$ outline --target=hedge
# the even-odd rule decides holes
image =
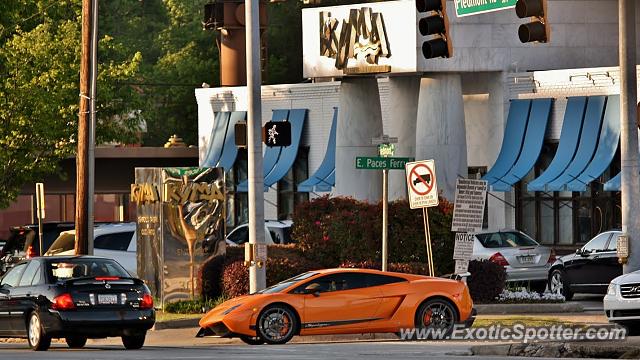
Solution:
[[[324,267],[336,267],[344,262],[381,261],[381,239],[382,203],[371,204],[346,197],[333,197],[323,196],[301,204],[294,211],[293,219],[292,238],[297,240],[300,249],[306,258],[319,263]],[[407,200],[399,200],[389,203],[388,251],[390,263],[426,263],[427,258],[422,210],[410,210]],[[445,274],[453,272],[454,264],[452,258],[454,242],[454,234],[450,231],[453,205],[444,198],[440,198],[440,205],[429,209],[431,240],[436,274]]]

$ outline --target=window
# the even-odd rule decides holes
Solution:
[[[40,269],[40,265],[38,261],[31,261],[26,268],[22,277],[19,283],[19,286],[28,286],[32,285],[32,282],[37,275],[39,275]]]
[[[583,251],[587,252],[602,251],[604,250],[607,242],[611,234],[609,233],[604,233],[597,236],[590,241],[583,247]]]
[[[46,254],[49,255],[53,255],[67,251],[73,250],[75,246],[75,235],[72,233],[61,233],[60,235],[54,242],[49,249]]]
[[[56,260],[48,262],[47,267],[47,272],[50,278],[55,282],[75,278],[105,276],[130,277],[126,270],[116,262],[110,259],[94,258],[70,258],[62,260]]]
[[[337,273],[324,276],[313,280],[307,283],[302,285],[294,290],[294,293],[304,293],[309,291],[305,289],[312,289],[319,292],[328,292],[348,290],[367,287],[367,274],[351,273]]]
[[[504,232],[506,233],[501,233],[503,241],[504,247],[517,247],[536,246],[538,245],[534,240],[523,234],[518,233],[514,232]]]
[[[119,233],[115,233],[102,235],[96,237],[94,241],[94,248],[108,250],[123,251],[127,251],[128,248],[133,236],[133,232],[123,232]]]
[[[246,243],[248,240],[248,226],[240,226],[233,231],[228,235],[228,239],[233,242],[239,245]]]
[[[616,251],[617,249],[617,242],[620,235],[619,233],[614,233],[610,240],[608,245],[606,251]]]
[[[0,283],[2,285],[11,287],[18,286],[19,281],[22,275],[25,270],[27,265],[25,262],[21,264],[17,265],[8,271]]]
[[[271,286],[263,290],[256,292],[259,293],[266,294],[275,293],[279,292],[301,281],[309,278],[318,274],[314,272],[308,272],[299,275],[295,277],[285,280],[277,284]],[[297,288],[292,292],[296,293]]]
[[[368,286],[377,286],[390,284],[395,283],[404,282],[408,280],[398,277],[385,275],[373,274],[366,274],[366,277]]]
[[[277,216],[278,220],[291,219],[294,209],[298,204],[309,200],[309,193],[305,192],[297,192],[297,184],[301,182],[309,177],[308,164],[309,147],[299,147],[295,161],[292,167],[284,177],[277,184],[278,193],[277,208]]]

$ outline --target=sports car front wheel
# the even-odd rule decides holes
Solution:
[[[274,304],[264,309],[259,316],[256,324],[257,335],[268,344],[283,344],[289,341],[295,334],[298,325],[296,316],[290,308],[284,305],[278,304]]]
[[[450,335],[457,320],[457,312],[455,308],[450,302],[443,299],[433,299],[425,302],[419,307],[416,313],[416,328],[423,330],[417,333],[418,339],[443,339]]]

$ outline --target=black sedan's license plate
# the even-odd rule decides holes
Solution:
[[[98,294],[98,304],[118,304],[118,296],[114,294]]]

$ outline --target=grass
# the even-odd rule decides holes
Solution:
[[[199,319],[205,314],[180,314],[157,311],[156,314],[156,322],[162,322],[178,320]]]
[[[555,325],[573,325],[579,327],[586,325],[582,323],[567,322],[567,321],[552,317],[543,317],[521,316],[514,316],[506,318],[498,317],[493,318],[484,316],[476,319],[472,327],[488,327],[492,325],[499,325],[505,327],[509,327],[518,324],[525,324],[530,327],[549,327]]]

